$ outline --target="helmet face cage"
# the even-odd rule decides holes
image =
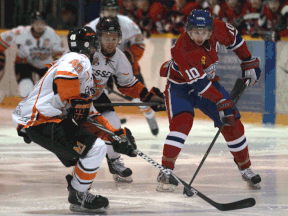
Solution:
[[[68,44],[70,51],[80,53],[90,53],[91,46],[92,47],[94,47],[98,52],[100,49],[100,44],[96,33],[89,27],[86,26],[82,28],[77,28],[69,32],[68,37]]]
[[[119,43],[121,43],[122,35],[121,28],[117,19],[118,18],[107,18],[103,17],[105,18],[100,18],[100,19],[97,25],[96,26],[96,30],[99,40],[101,41],[102,35],[104,32],[113,33],[118,33]]]
[[[207,29],[210,31],[214,30],[213,29],[213,19],[209,11],[205,10],[200,10],[194,9],[188,17],[187,20],[186,26],[185,26],[187,31],[193,31],[191,30],[195,28],[200,29]]]

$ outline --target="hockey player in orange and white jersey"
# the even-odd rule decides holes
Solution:
[[[135,98],[144,102],[157,101],[164,102],[164,96],[158,88],[153,87],[149,93],[147,89],[133,74],[132,67],[124,53],[117,47],[118,44],[121,40],[121,29],[117,19],[115,18],[101,18],[96,27],[96,32],[101,43],[101,51],[94,54],[92,63],[94,86],[91,92],[93,96],[93,103],[111,103],[104,90],[109,78],[113,77],[116,83],[118,89],[121,93],[130,97]],[[107,148],[107,160],[110,171],[115,181],[124,182],[132,182],[132,172],[130,168],[126,168],[120,158],[120,154],[114,151],[109,140],[106,140]],[[120,120],[113,107],[97,107],[97,109],[109,122],[114,128],[119,129],[121,126]],[[164,104],[161,106],[151,106],[156,111],[166,110]]]
[[[54,153],[66,167],[74,166],[73,172],[73,176],[67,174],[68,189],[69,193],[68,200],[71,203],[70,210],[84,212],[100,212],[105,211],[109,204],[108,199],[99,195],[95,196],[88,192],[98,171],[102,161],[106,154],[107,149],[104,141],[88,131],[84,128],[83,124],[87,124],[86,119],[88,115],[103,125],[108,129],[124,139],[119,142],[114,140],[113,145],[119,147],[118,152],[135,158],[136,154],[132,151],[137,147],[129,129],[116,129],[110,125],[106,119],[92,106],[92,97],[89,90],[93,87],[92,69],[90,60],[96,50],[99,46],[96,33],[90,27],[83,27],[70,32],[68,36],[68,42],[71,52],[64,55],[57,61],[50,68],[35,86],[31,92],[19,103],[12,116],[14,124],[17,129],[18,135],[23,137],[26,143],[34,142]],[[94,126],[90,124],[90,128]]]
[[[34,85],[32,77],[32,72],[37,73],[41,78],[47,70],[47,67],[43,64],[48,64],[57,59],[61,56],[64,51],[64,48],[61,42],[60,38],[51,27],[47,26],[45,20],[45,14],[38,12],[34,12],[31,16],[31,25],[27,26],[19,26],[17,27],[2,33],[0,36],[0,71],[4,69],[5,61],[5,56],[4,51],[12,45],[16,44],[18,47],[18,52],[16,56],[15,67],[15,72],[21,98],[24,98],[32,89]]]
[[[131,19],[126,16],[120,15],[118,14],[119,10],[119,5],[118,0],[102,0],[100,7],[100,17],[112,18],[115,17],[117,18],[121,28],[122,34],[122,39],[119,43],[118,48],[125,54],[129,61],[132,66],[133,72],[135,77],[144,85],[145,85],[143,77],[140,70],[139,61],[144,53],[146,43],[140,29]],[[156,136],[159,132],[158,126],[155,117],[155,113],[151,107],[145,106],[140,106],[139,108],[145,116],[151,130],[152,134]],[[100,18],[97,18],[86,25],[97,31],[96,26]],[[111,78],[108,83],[108,87],[111,88],[113,87],[113,81]],[[132,100],[135,102],[142,102],[137,98]]]

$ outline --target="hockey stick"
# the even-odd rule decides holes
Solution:
[[[117,92],[112,89],[111,88],[111,93],[113,93],[118,96],[126,100],[131,101],[135,98],[133,98],[125,95],[123,95]]]
[[[182,180],[158,163],[142,152],[140,150],[136,149],[135,151],[138,155],[163,172],[167,174],[171,174],[171,176],[186,188],[186,189],[191,191],[192,193],[197,195],[204,200],[219,210],[224,211],[233,210],[251,207],[255,205],[256,203],[255,199],[251,198],[244,199],[239,201],[224,204],[218,203],[212,200],[203,194],[199,191],[192,187]],[[110,135],[113,139],[117,140],[121,140],[121,138],[112,132],[107,129],[102,125],[90,117],[88,117],[87,120],[97,127],[105,132]]]
[[[96,107],[100,107],[115,106],[152,106],[162,104],[158,102],[145,102],[141,103],[137,102],[135,103],[94,103],[92,104]]]
[[[243,80],[244,79],[239,79],[241,78],[237,79],[233,88],[230,95],[234,103],[233,108],[235,108],[241,96],[245,89],[249,84],[250,81],[248,79],[245,84]],[[190,185],[191,185],[199,171],[200,170],[208,155],[216,141],[219,135],[223,129],[225,125],[225,123],[221,125],[212,142],[206,152],[203,158],[189,184]],[[189,190],[187,190],[184,186],[183,193],[184,194],[185,194],[189,197],[193,196],[194,194]]]

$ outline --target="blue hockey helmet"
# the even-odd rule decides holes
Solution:
[[[209,11],[200,9],[194,9],[187,18],[186,29],[188,31],[192,30],[194,28],[202,29],[206,28],[210,30],[214,29],[213,28],[213,19]]]

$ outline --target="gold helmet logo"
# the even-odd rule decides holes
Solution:
[[[201,60],[201,64],[204,65],[206,64],[206,57],[204,56],[202,56]]]

